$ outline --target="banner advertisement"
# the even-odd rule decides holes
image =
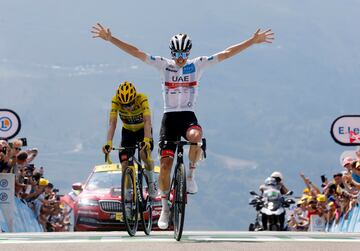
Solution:
[[[337,143],[342,145],[351,146],[360,145],[360,115],[345,115],[340,117],[339,117],[332,123],[330,132],[332,137],[335,141]]]
[[[19,117],[14,111],[7,109],[0,109],[0,139],[10,139],[16,136],[19,132],[21,128],[21,122]]]
[[[6,219],[10,232],[13,232],[14,228],[13,227],[14,216],[15,206],[15,175],[10,173],[0,173],[0,208]]]
[[[314,232],[324,232],[325,230],[326,225],[326,221],[324,217],[320,217],[319,215],[311,215],[310,218],[310,223],[309,230],[307,231]]]

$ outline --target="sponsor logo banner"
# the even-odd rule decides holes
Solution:
[[[356,145],[360,145],[360,115],[344,115],[344,116],[337,117],[333,123],[332,123],[330,132],[332,137],[338,144],[352,146]]]
[[[319,215],[311,215],[310,218],[310,222],[309,231],[312,232],[323,232],[325,231],[326,221],[324,217],[320,217]]]
[[[15,205],[14,197],[15,191],[15,181],[14,174],[6,173],[0,173],[0,208],[4,215],[8,225],[10,231],[13,231],[13,225]]]
[[[16,136],[20,130],[21,128],[21,122],[19,117],[14,111],[7,109],[0,109],[0,139],[10,139]]]

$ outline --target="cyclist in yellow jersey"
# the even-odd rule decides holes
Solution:
[[[119,85],[116,95],[112,99],[109,123],[109,127],[107,135],[107,142],[103,147],[103,153],[110,153],[112,146],[112,142],[116,127],[118,114],[123,123],[122,130],[121,147],[134,147],[137,142],[142,142],[141,145],[142,145],[140,155],[145,164],[145,174],[148,178],[149,182],[149,194],[152,198],[156,197],[157,193],[153,177],[153,171],[154,163],[151,157],[151,152],[153,149],[152,128],[151,121],[151,114],[147,98],[144,94],[138,93],[132,83],[125,81]],[[119,151],[119,158],[123,169],[127,165],[128,157],[134,154],[134,150],[127,149]]]

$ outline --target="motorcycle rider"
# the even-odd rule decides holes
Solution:
[[[278,191],[279,189],[282,195],[283,193],[283,195],[287,193],[288,193],[289,190],[287,188],[284,184],[283,181],[283,177],[282,173],[278,171],[274,171],[271,175],[270,177],[274,178],[276,182],[276,187],[277,185]]]
[[[261,193],[261,195],[264,195],[266,191],[271,190],[278,190],[282,195],[281,191],[282,187],[280,183],[275,178],[270,176],[271,177],[266,178],[263,185],[261,185],[259,189]],[[285,216],[286,212],[285,211],[279,215],[280,231],[284,230]],[[266,214],[262,214],[262,220],[263,230],[268,230],[268,217]],[[282,198],[281,198],[282,200],[284,199]]]

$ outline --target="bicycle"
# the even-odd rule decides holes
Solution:
[[[128,165],[123,171],[122,175],[121,190],[121,200],[123,217],[127,232],[131,236],[135,236],[138,228],[138,222],[139,214],[143,226],[143,230],[146,235],[150,234],[152,227],[152,200],[148,193],[144,192],[144,188],[149,186],[149,182],[147,177],[144,173],[144,169],[141,163],[140,152],[141,147],[139,142],[135,147],[121,147],[117,148],[113,147],[112,150],[122,151],[126,149],[131,150],[137,150],[137,157],[134,156],[135,152],[130,156],[128,156]],[[107,163],[111,163],[109,156],[109,154],[105,154],[105,160]]]
[[[177,145],[177,160],[173,174],[171,182],[170,191],[172,191],[172,200],[170,197],[170,192],[168,196],[168,200],[171,201],[170,211],[171,213],[171,217],[174,227],[174,237],[178,242],[181,239],[184,225],[185,214],[185,210],[187,202],[186,179],[186,172],[184,163],[183,158],[183,147],[186,145],[193,145],[200,146],[203,151],[203,157],[206,158],[206,140],[204,137],[201,142],[197,143],[193,143],[186,141],[167,141],[165,140],[159,143],[168,144],[173,144]]]

